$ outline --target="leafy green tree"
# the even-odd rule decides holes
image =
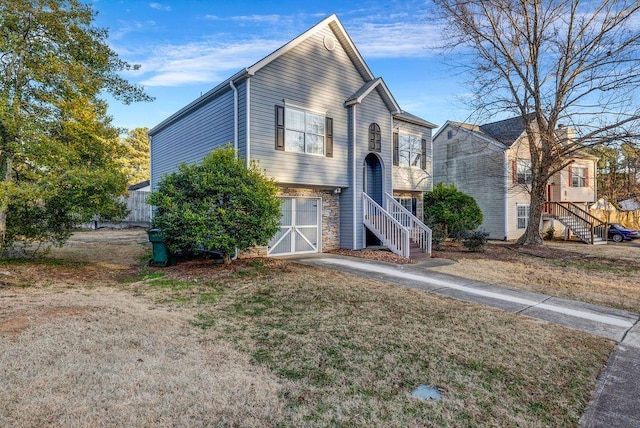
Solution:
[[[125,151],[124,155],[121,157],[122,167],[127,177],[129,185],[135,184],[150,179],[150,149],[149,138],[147,134],[149,128],[143,127],[130,130],[127,135],[122,141]]]
[[[148,202],[157,207],[153,220],[153,226],[162,229],[169,249],[175,253],[197,254],[205,250],[216,250],[224,253],[225,263],[230,263],[230,257],[236,249],[243,250],[255,246],[266,245],[279,229],[280,203],[276,196],[277,188],[272,179],[268,179],[255,163],[247,169],[244,161],[236,158],[233,148],[228,146],[213,151],[203,159],[201,163],[191,165],[181,164],[177,172],[165,176],[158,185],[157,190],[149,195]]]
[[[442,231],[445,237],[453,237],[457,239],[461,238],[465,232],[478,228],[482,222],[483,218],[482,212],[473,197],[461,192],[456,189],[455,185],[446,185],[442,183],[438,183],[432,190],[424,194],[424,220],[426,224]]]
[[[95,13],[90,6],[77,0],[1,0],[0,10],[0,252],[7,252],[18,236],[37,241],[50,241],[61,245],[68,236],[71,226],[97,215],[107,218],[122,215],[125,208],[114,199],[125,192],[126,178],[114,160],[121,155],[117,134],[107,114],[107,105],[100,97],[104,91],[125,103],[151,100],[140,87],[129,83],[118,75],[121,71],[135,68],[120,59],[107,45],[107,30],[92,26]]]

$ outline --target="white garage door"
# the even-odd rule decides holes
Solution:
[[[319,243],[320,241],[320,198],[303,198],[283,197],[281,205],[281,214],[280,229],[274,237],[269,242],[267,254],[271,256],[294,254],[312,253],[320,251]]]

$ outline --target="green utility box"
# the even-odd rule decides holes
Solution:
[[[170,266],[175,264],[175,258],[171,256],[168,248],[164,240],[164,237],[161,229],[150,229],[147,231],[149,240],[152,243],[153,251],[152,259],[148,262],[151,266],[162,267]]]

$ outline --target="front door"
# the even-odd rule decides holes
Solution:
[[[320,251],[320,208],[321,198],[283,197],[281,200],[281,216],[280,229],[271,240],[268,245],[267,255],[271,256],[295,254],[312,253]]]
[[[552,200],[552,186],[551,184],[547,184],[545,202],[551,202]],[[550,214],[551,212],[551,205],[549,204],[544,204],[543,207],[543,213],[546,214]]]

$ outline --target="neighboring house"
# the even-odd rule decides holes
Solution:
[[[531,165],[529,147],[525,133],[525,121],[520,117],[480,125],[448,121],[434,136],[434,182],[453,184],[461,191],[474,197],[483,212],[483,222],[481,226],[489,235],[490,239],[510,240],[519,238],[524,232],[528,224],[530,201],[527,186],[531,179]],[[556,232],[572,227],[556,209],[572,211],[567,216],[583,216],[582,211],[587,211],[589,205],[596,200],[596,168],[597,158],[583,152],[576,152],[572,158],[573,162],[566,168],[558,172],[548,181],[546,199],[551,204],[545,204],[542,231],[553,225]],[[573,131],[567,128],[558,128],[559,138],[573,139]]]
[[[331,15],[307,31],[251,66],[240,71],[151,129],[151,185],[154,189],[163,175],[175,171],[181,162],[197,162],[213,149],[232,143],[239,156],[248,162],[258,161],[261,168],[279,184],[282,201],[281,229],[266,249],[268,255],[276,255],[319,252],[340,248],[361,249],[369,243],[381,242],[400,255],[409,256],[409,235],[427,252],[431,251],[429,233],[411,213],[422,219],[422,193],[432,187],[431,134],[436,125],[401,110],[383,80],[374,76],[336,16]]]

